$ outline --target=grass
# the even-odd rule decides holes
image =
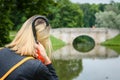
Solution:
[[[113,38],[106,41],[100,44],[102,44],[102,45],[111,49],[115,51],[120,54],[120,34],[119,34]]]
[[[59,39],[58,39],[55,37],[51,35],[50,37],[52,44],[52,46],[54,51],[61,48],[61,47],[65,46],[66,43]],[[16,33],[16,31],[10,31],[10,38],[11,40],[15,37]]]
[[[111,39],[104,41],[106,42],[101,43],[102,45],[111,46],[120,46],[120,34],[118,34],[118,35]]]
[[[51,35],[50,38],[52,43],[53,49],[54,51],[64,46],[65,46],[66,43],[59,39],[58,39],[55,37]]]

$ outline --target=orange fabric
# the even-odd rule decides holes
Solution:
[[[37,49],[37,53],[38,55],[37,59],[41,61],[43,63],[45,63],[45,60],[41,55],[40,51]]]

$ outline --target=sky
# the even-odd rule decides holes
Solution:
[[[111,0],[70,0],[71,2],[76,3],[88,3],[93,4],[93,3],[97,4],[102,3],[107,3],[107,4],[111,2]],[[115,2],[120,2],[120,0],[112,0]]]

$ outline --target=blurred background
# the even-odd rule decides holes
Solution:
[[[58,77],[59,75],[60,80],[119,80],[120,78],[119,74],[120,74],[119,68],[120,66],[120,56],[119,58],[120,52],[120,0],[0,0],[0,47],[2,47],[12,41],[17,32],[21,27],[24,22],[30,17],[37,14],[46,16],[48,18],[52,28],[51,36],[51,40],[53,44],[53,55],[55,59],[53,63],[57,71]],[[116,34],[110,38],[107,38],[112,35]]]

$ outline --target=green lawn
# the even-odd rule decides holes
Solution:
[[[108,48],[112,49],[118,53],[120,54],[120,34],[119,34],[113,38],[106,41],[100,44],[102,44],[102,45],[107,47]]]
[[[101,43],[102,45],[113,46],[120,46],[120,34],[118,34],[118,35],[111,39],[104,41],[106,42]]]
[[[64,46],[65,46],[66,43],[59,39],[58,39],[51,35],[50,39],[51,39],[52,44],[53,48],[53,50],[56,50]]]

